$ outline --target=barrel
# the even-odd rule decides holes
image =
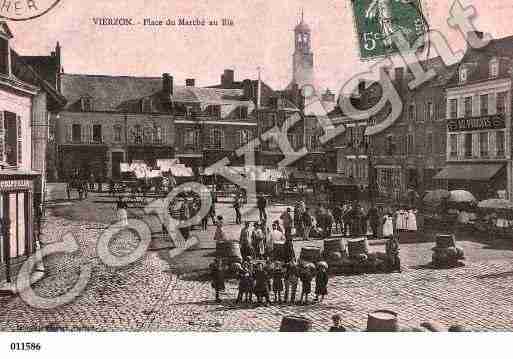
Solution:
[[[240,246],[239,242],[233,241],[217,241],[216,244],[216,256],[222,258],[241,258],[241,255]]]
[[[436,246],[439,248],[444,248],[455,247],[455,240],[454,235],[450,234],[437,234],[436,237]]]
[[[361,237],[363,238],[359,238],[349,239],[347,242],[348,253],[350,257],[359,256],[357,255],[363,254],[367,254],[369,251],[367,238]]]
[[[317,247],[303,247],[301,250],[300,255],[300,259],[304,261],[311,262],[316,262],[321,259],[321,249]]]
[[[275,241],[273,247],[273,258],[276,260],[283,260],[283,258],[285,254],[285,242],[283,241]]]
[[[311,320],[301,316],[287,316],[282,318],[280,329],[280,332],[307,332],[311,330],[312,325]]]
[[[335,239],[328,239],[324,240],[324,252],[325,254],[329,254],[331,252],[343,252],[344,247],[343,244],[342,240],[337,238],[333,238]]]
[[[372,332],[395,332],[399,330],[398,321],[398,316],[395,312],[388,310],[379,310],[368,314],[367,331]]]
[[[163,225],[161,221],[158,216],[159,215],[152,214],[148,214],[150,215],[143,215],[142,219],[148,226],[150,230],[152,238],[159,237],[162,235],[163,231]]]

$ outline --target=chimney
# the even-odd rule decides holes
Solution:
[[[221,84],[224,86],[229,86],[233,85],[234,79],[234,70],[229,69],[225,69],[223,74],[221,77]]]
[[[170,73],[164,73],[162,76],[163,83],[163,87],[162,89],[165,94],[168,95],[172,96],[173,94],[173,77],[168,74]]]
[[[186,79],[186,83],[185,81],[186,87],[195,87],[195,79],[192,79],[190,79],[192,78]]]
[[[252,100],[253,98],[253,85],[251,80],[247,79],[246,79],[242,81],[243,93],[243,97],[248,100]]]

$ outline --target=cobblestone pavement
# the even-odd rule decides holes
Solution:
[[[334,313],[342,314],[344,326],[354,330],[365,329],[367,312],[379,309],[390,309],[398,312],[401,324],[407,327],[417,326],[420,322],[433,320],[446,325],[458,323],[476,330],[513,330],[513,252],[510,246],[494,246],[468,241],[459,241],[468,258],[464,266],[448,270],[435,270],[424,267],[430,260],[432,243],[405,244],[400,247],[404,268],[403,273],[331,277],[328,288],[329,294],[324,302],[307,306],[275,305],[267,307],[250,307],[233,305],[238,283],[229,281],[221,304],[213,303],[213,294],[209,283],[179,279],[167,270],[168,265],[157,252],[150,252],[143,258],[128,267],[117,269],[110,268],[101,263],[95,252],[96,241],[102,225],[73,221],[51,216],[45,228],[44,242],[49,243],[58,240],[63,233],[70,231],[75,234],[81,250],[72,255],[53,255],[46,260],[47,276],[35,286],[36,291],[51,297],[64,293],[75,283],[81,264],[90,263],[93,267],[93,275],[84,293],[71,303],[55,309],[43,310],[30,307],[18,297],[0,297],[0,330],[124,330],[173,331],[272,331],[278,329],[283,315],[299,314],[313,320],[313,330],[326,330]],[[115,253],[129,252],[137,245],[131,237],[121,235],[111,246]],[[231,225],[230,230],[236,236],[237,228]],[[209,239],[213,226],[205,236],[204,241]],[[381,245],[370,247],[374,250],[383,250]],[[273,216],[280,212],[277,208],[272,211]]]

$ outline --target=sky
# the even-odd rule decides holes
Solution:
[[[14,35],[13,46],[21,55],[49,55],[58,40],[62,46],[63,66],[66,73],[144,76],[160,76],[166,72],[175,77],[175,83],[182,84],[186,78],[195,78],[197,86],[206,86],[219,83],[220,75],[225,68],[235,69],[235,79],[257,78],[257,66],[262,68],[262,79],[277,90],[287,86],[292,77],[293,29],[298,22],[301,9],[312,31],[316,84],[320,89],[329,88],[337,92],[343,83],[357,72],[364,71],[373,63],[359,60],[356,36],[353,24],[351,0],[290,0],[284,1],[264,0],[61,0],[57,7],[38,19],[8,23]],[[513,7],[510,0],[462,0],[462,5],[474,5],[478,15],[474,21],[476,28],[498,38],[512,34]],[[97,26],[92,22],[95,17],[130,17],[142,22],[146,18],[156,19],[179,18],[233,19],[234,26],[201,27],[151,27],[145,26],[119,27]],[[454,50],[466,49],[460,33],[446,24],[452,0],[424,0],[424,6],[431,28],[441,31],[448,39]]]

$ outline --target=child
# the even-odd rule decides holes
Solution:
[[[285,280],[285,294],[284,301],[287,302],[289,301],[289,292],[290,294],[290,303],[293,304],[295,303],[296,294],[298,282],[298,269],[294,258],[286,265]]]
[[[325,296],[327,293],[328,275],[324,263],[320,263],[318,266],[316,276],[316,299],[314,300],[318,301],[319,299],[319,294],[321,297],[321,301],[323,301]]]
[[[216,258],[211,265],[211,276],[212,286],[215,291],[215,299],[217,303],[221,302],[220,296],[220,292],[225,290],[224,272],[222,266],[221,260]]]
[[[240,271],[239,278],[239,296],[236,303],[242,302],[243,298],[246,303],[252,303],[252,298],[253,280],[249,262],[244,262],[242,266],[242,270]]]
[[[264,268],[262,263],[258,263],[257,268],[254,274],[255,284],[254,288],[254,292],[257,297],[258,304],[262,304],[262,298],[266,298],[266,305],[270,304],[268,285],[268,276]]]
[[[281,294],[284,288],[284,275],[282,267],[280,263],[279,262],[275,262],[273,274],[273,283],[274,301],[275,303],[279,302],[280,304],[282,303],[282,299]]]
[[[387,257],[388,265],[391,271],[392,270],[396,270],[400,272],[401,272],[401,268],[399,254],[399,247],[398,234],[396,234],[386,242],[386,249],[385,247]]]
[[[302,283],[302,290],[300,302],[304,303],[305,305],[308,304],[308,296],[311,292],[311,286],[312,276],[310,268],[310,266],[306,265],[308,266],[304,266],[302,270],[300,275],[300,279]]]

